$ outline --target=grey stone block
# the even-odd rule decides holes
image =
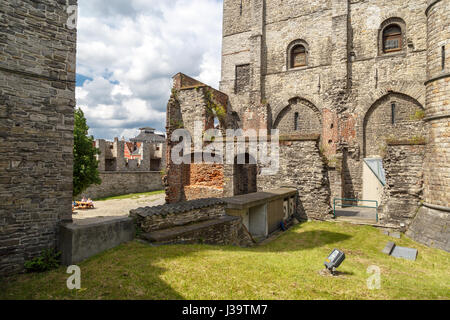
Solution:
[[[414,261],[416,260],[418,254],[418,250],[417,249],[402,247],[396,246],[393,250],[391,254],[391,256],[399,258],[401,258]]]
[[[383,248],[382,253],[384,253],[388,255],[390,255],[394,249],[396,245],[394,242],[388,242],[384,249]]]
[[[72,223],[61,225],[59,235],[59,249],[62,253],[62,264],[69,265],[75,264],[104,251],[115,247],[123,243],[133,240],[135,235],[135,230],[134,223],[132,218],[127,217],[100,222],[91,223],[80,225]]]

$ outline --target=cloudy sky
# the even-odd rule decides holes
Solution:
[[[140,127],[151,126],[160,131],[165,131],[165,111],[171,88],[171,77],[178,72],[183,72],[217,88],[220,77],[220,66],[222,23],[222,0],[79,0],[78,23],[77,68],[77,87],[76,92],[77,104],[85,113],[93,137],[111,140],[116,137],[134,138]]]

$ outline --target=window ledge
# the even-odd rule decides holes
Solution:
[[[386,53],[380,54],[377,57],[377,59],[393,58],[398,57],[406,57],[407,53],[405,51],[401,51],[399,52]]]
[[[289,68],[285,71],[296,71],[303,70],[311,68],[310,66],[304,66],[300,67]]]

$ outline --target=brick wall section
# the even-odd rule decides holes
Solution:
[[[423,164],[425,153],[425,144],[391,144],[387,146],[386,154],[383,160],[387,183],[384,192],[384,198],[382,201],[379,216],[381,223],[386,223],[398,225],[403,222],[407,227],[418,212],[419,204],[423,196]]]
[[[99,185],[91,185],[80,197],[86,196],[87,198],[96,199],[134,193],[141,193],[162,190],[164,189],[161,173],[159,171],[155,172],[100,172],[100,178],[103,182]]]
[[[36,1],[26,0],[22,1],[0,1],[1,18],[0,23],[0,151],[1,155],[0,162],[0,274],[10,274],[23,270],[24,262],[39,255],[43,249],[57,246],[57,228],[62,219],[71,219],[73,148],[73,112],[75,105],[75,68],[76,30],[69,30],[66,25],[68,19],[66,1],[52,1],[48,0]],[[69,3],[76,4],[76,0]]]

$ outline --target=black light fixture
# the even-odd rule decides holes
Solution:
[[[345,259],[345,253],[337,249],[334,249],[330,255],[327,258],[324,264],[327,269],[333,274],[335,272],[336,268],[338,268]]]

